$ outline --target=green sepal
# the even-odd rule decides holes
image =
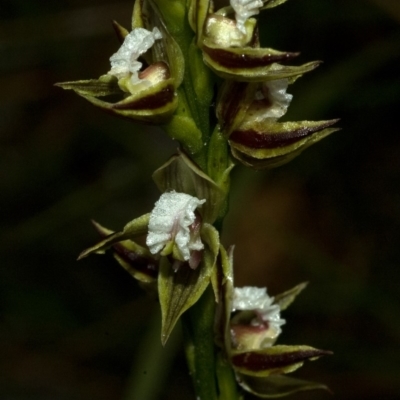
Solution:
[[[256,377],[237,373],[237,381],[242,388],[248,392],[260,398],[281,398],[298,392],[314,390],[320,389],[329,391],[329,388],[324,384],[288,377],[284,375],[271,375],[267,377]]]
[[[182,264],[176,272],[167,257],[160,258],[160,268],[158,280],[158,290],[162,316],[161,343],[165,345],[175,325],[182,314],[194,304],[195,304],[208,286],[212,272],[215,258],[211,251],[206,247],[203,253],[203,259],[199,266],[195,269],[191,269],[187,263]]]
[[[297,346],[290,346],[278,345],[263,349],[243,352],[232,350],[231,355],[232,365],[237,372],[247,375],[262,377],[266,377],[272,374],[281,374],[290,373],[301,367],[306,360],[315,360],[324,355],[333,354],[328,351],[316,349],[312,347],[303,345]]]
[[[192,29],[196,35],[195,39],[197,46],[201,47],[201,41],[203,36],[205,23],[208,16],[210,12],[210,0],[190,0],[188,16],[189,23]]]
[[[278,305],[281,311],[285,310],[295,299],[307,286],[309,282],[304,282],[297,285],[291,289],[279,294],[275,296],[274,297],[274,303]]]
[[[291,160],[301,153],[303,150],[334,132],[339,128],[327,128],[339,120],[317,121],[286,122],[278,123],[267,119],[259,121],[253,121],[250,119],[245,122],[236,130],[230,135],[229,140],[233,156],[246,165],[257,169],[277,167]]]
[[[141,246],[130,240],[125,240],[111,245],[114,251],[113,256],[117,261],[133,278],[143,283],[151,283],[156,281],[158,272],[158,262],[147,248]],[[103,237],[108,237],[115,232],[101,225],[95,221],[91,221],[98,233]]]
[[[54,85],[66,90],[74,90],[78,94],[82,96],[101,97],[121,94],[122,92],[118,84],[118,80],[115,76],[109,75],[103,75],[98,79],[84,80],[67,82],[57,83]]]
[[[206,203],[198,210],[204,222],[213,223],[219,214],[220,208],[225,197],[225,195],[221,188],[196,165],[181,151],[179,154],[174,156],[165,164],[153,173],[153,179],[161,192],[165,192],[173,190],[177,192],[184,193],[197,197],[199,199],[206,199]]]
[[[220,77],[237,81],[250,82],[258,82],[295,77],[311,71],[320,65],[320,61],[309,62],[300,66],[285,66],[278,63],[290,60],[298,55],[298,53],[281,52],[273,49],[265,48],[242,47],[236,48],[223,48],[213,43],[208,39],[204,39],[202,48],[204,62]]]
[[[108,236],[93,246],[85,250],[79,255],[78,260],[79,260],[93,253],[103,254],[108,248],[116,243],[142,235],[148,233],[148,226],[150,218],[150,213],[148,213],[131,221],[126,225],[122,231],[113,233]]]

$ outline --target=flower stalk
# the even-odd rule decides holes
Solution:
[[[299,54],[260,47],[256,16],[262,11],[282,4],[287,0],[231,0],[229,6],[217,10],[211,0],[135,0],[131,31],[114,22],[114,28],[121,46],[110,58],[110,70],[100,78],[57,84],[65,89],[72,90],[96,106],[112,114],[150,124],[160,125],[170,137],[179,143],[178,152],[153,173],[153,180],[162,194],[150,212],[127,223],[121,231],[116,232],[93,222],[102,239],[98,243],[82,252],[78,259],[110,249],[118,263],[147,291],[158,297],[161,309],[161,343],[165,344],[178,321],[182,322],[187,360],[198,400],[242,400],[246,391],[262,398],[281,397],[298,391],[326,388],[322,385],[285,377],[305,362],[331,353],[304,345],[290,346],[276,344],[285,321],[280,314],[304,288],[305,283],[272,298],[267,293],[266,288],[235,288],[233,273],[233,247],[225,250],[220,237],[224,218],[228,210],[231,171],[237,162],[256,169],[276,167],[291,160],[308,147],[335,131],[331,126],[338,120],[318,121],[280,122],[294,97],[287,92],[289,86],[304,74],[316,68],[321,62],[316,61],[297,66],[285,65]]]

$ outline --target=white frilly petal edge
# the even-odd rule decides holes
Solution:
[[[154,45],[155,41],[162,38],[161,32],[155,27],[152,32],[142,28],[135,28],[126,36],[123,43],[117,52],[110,57],[111,69],[108,74],[116,76],[119,79],[130,76],[133,84],[139,80],[138,73],[142,67],[142,63],[136,60]]]
[[[191,236],[190,227],[195,221],[195,210],[205,203],[205,199],[201,200],[188,194],[172,191],[163,194],[157,202],[150,216],[148,237],[146,239],[146,243],[151,253],[156,254],[160,252],[169,241],[174,240],[185,261],[190,259],[190,252],[193,250],[202,250],[204,246],[199,238],[192,240]]]

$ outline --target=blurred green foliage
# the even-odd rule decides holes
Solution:
[[[112,33],[111,18],[129,27],[132,3],[88,0],[51,2],[4,0],[0,9],[0,134],[1,248],[0,285],[0,397],[8,399],[179,400],[192,398],[191,385],[179,345],[179,335],[163,351],[158,343],[157,302],[144,296],[137,284],[109,257],[93,257],[76,264],[77,254],[97,239],[89,221],[91,217],[116,230],[132,218],[147,212],[158,196],[150,174],[170,156],[176,147],[156,128],[137,125],[102,114],[83,100],[52,86],[55,82],[96,77],[109,69],[108,57],[119,47]],[[223,240],[225,244],[236,243],[235,271],[239,285],[266,285],[272,295],[308,279],[311,283],[307,290],[284,316],[288,321],[280,343],[311,345],[335,351],[335,356],[308,365],[296,376],[326,382],[339,399],[397,399],[400,392],[400,332],[399,251],[400,191],[400,146],[397,117],[400,104],[400,3],[395,0],[294,0],[261,15],[262,44],[282,50],[302,51],[301,61],[321,59],[326,63],[290,88],[295,97],[286,119],[324,119],[341,117],[342,130],[310,149],[292,163],[271,172],[253,172],[238,166],[233,175],[233,192]],[[328,399],[326,392],[295,396],[299,399]]]

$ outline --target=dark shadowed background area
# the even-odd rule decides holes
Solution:
[[[56,82],[97,77],[109,70],[109,57],[119,48],[111,26],[111,18],[129,27],[132,3],[103,0],[63,0],[55,2],[14,0],[2,0],[0,28],[0,155],[1,264],[0,269],[0,398],[10,400],[87,400],[185,400],[194,399],[180,344],[179,329],[164,350],[159,344],[158,304],[145,296],[134,280],[107,255],[75,262],[80,251],[98,239],[90,223],[91,217],[116,230],[129,220],[150,210],[159,195],[150,177],[153,171],[168,159],[177,146],[158,130],[108,116],[73,94],[52,86]],[[283,50],[303,52],[298,63],[321,58],[325,64],[289,88],[295,96],[286,119],[327,119],[340,117],[342,130],[306,151],[292,163],[270,172],[254,172],[239,165],[234,172],[230,213],[225,226],[223,244],[236,243],[235,266],[237,285],[265,285],[272,295],[307,280],[311,284],[284,316],[288,320],[279,343],[306,344],[334,351],[335,355],[306,365],[293,376],[327,383],[339,400],[399,399],[400,387],[400,234],[400,143],[399,138],[400,88],[400,2],[396,0],[294,0],[261,15],[262,45]],[[292,396],[297,399],[331,399],[327,392],[317,392]]]

